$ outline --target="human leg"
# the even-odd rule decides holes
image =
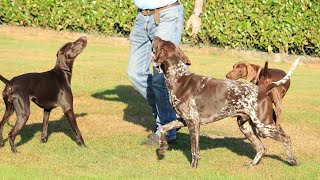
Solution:
[[[156,36],[157,36],[165,40],[171,41],[177,45],[181,44],[180,43],[183,29],[183,21],[184,17],[183,10],[183,6],[179,5],[168,9],[166,9],[160,12],[160,22],[157,27],[154,23],[150,23],[149,31],[149,35],[152,40]],[[177,119],[176,114],[169,100],[168,90],[167,90],[163,73],[157,71],[154,67],[153,74],[152,85],[155,96],[155,101],[158,113],[157,120],[156,118],[157,126],[156,134],[160,134],[161,126],[166,124],[176,119]],[[167,139],[176,139],[176,130],[172,130],[167,133]],[[151,22],[154,20],[152,17]]]
[[[139,13],[136,20],[135,24],[130,34],[130,51],[128,67],[127,72],[129,79],[134,86],[139,92],[148,102],[152,108],[152,112],[155,118],[157,117],[157,113],[154,94],[152,87],[152,75],[150,70],[151,58],[151,42],[148,36],[146,27],[149,21],[150,16],[144,16],[140,13]]]

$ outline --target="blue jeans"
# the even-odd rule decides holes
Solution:
[[[131,82],[144,98],[146,98],[152,108],[152,112],[156,121],[156,129],[155,133],[159,135],[160,133],[161,126],[170,122],[176,119],[176,114],[172,106],[169,101],[169,97],[163,73],[159,73],[153,66],[153,75],[151,72],[150,68],[152,61],[151,52],[152,54],[152,39],[157,36],[165,40],[169,40],[178,45],[180,43],[183,30],[184,14],[182,5],[179,5],[160,11],[160,22],[158,26],[155,25],[154,19],[154,15],[144,16],[140,11],[137,15],[135,24],[130,34],[130,54],[127,73]],[[176,139],[176,130],[168,131],[167,139]]]

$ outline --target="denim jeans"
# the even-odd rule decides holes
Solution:
[[[179,5],[160,11],[160,22],[156,27],[154,20],[154,15],[144,16],[140,11],[137,15],[135,24],[130,34],[130,54],[127,73],[130,81],[140,93],[148,102],[152,108],[152,112],[156,121],[156,128],[155,133],[159,135],[160,133],[161,126],[170,122],[176,119],[176,114],[169,100],[168,92],[163,73],[159,72],[153,67],[153,75],[151,72],[150,68],[152,61],[152,39],[157,36],[165,40],[171,41],[177,45],[180,43],[183,30],[184,14],[182,5]],[[167,138],[170,139],[176,139],[176,130],[168,131]]]

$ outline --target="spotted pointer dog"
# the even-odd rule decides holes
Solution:
[[[257,165],[260,161],[266,150],[259,137],[269,137],[280,142],[286,147],[286,151],[288,162],[292,165],[297,165],[297,161],[292,150],[290,137],[285,133],[281,127],[277,130],[273,118],[273,110],[271,98],[266,94],[269,90],[286,82],[290,77],[300,60],[296,61],[286,76],[281,80],[270,84],[265,87],[259,87],[251,83],[247,83],[239,81],[215,79],[195,74],[189,71],[187,65],[191,64],[189,60],[179,48],[169,41],[165,41],[158,37],[155,37],[152,44],[153,55],[156,66],[162,70],[165,76],[171,102],[177,113],[181,118],[162,126],[160,138],[160,146],[157,153],[163,153],[169,147],[166,138],[167,131],[187,126],[190,133],[191,141],[192,160],[191,165],[195,169],[200,158],[199,139],[199,135],[200,125],[217,121],[227,117],[237,117],[237,121],[241,131],[249,140],[253,145],[257,152],[252,162],[248,165],[249,167]]]

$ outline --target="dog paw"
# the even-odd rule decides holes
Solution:
[[[82,141],[78,141],[77,144],[82,147],[86,147],[85,143]]]
[[[156,150],[157,154],[164,154],[165,153],[167,149],[165,148],[159,147],[161,148],[159,148]]]
[[[245,164],[244,167],[249,168],[247,169],[254,167],[255,165],[251,163],[249,164]]]
[[[156,152],[158,159],[159,160],[160,160],[164,159],[164,155],[165,157],[164,152],[165,151],[160,150],[160,149],[159,147],[156,151]]]
[[[43,143],[47,143],[48,139],[46,136],[45,138],[41,138],[40,142]]]
[[[192,159],[191,166],[193,168],[197,168],[198,164],[198,159]]]
[[[191,167],[193,168],[197,168],[198,166],[198,162],[200,158],[192,158]]]
[[[16,154],[21,153],[15,149],[17,148],[13,148],[11,149],[14,154]]]
[[[292,159],[288,160],[288,163],[292,166],[297,166],[298,164],[297,160],[295,159]]]

